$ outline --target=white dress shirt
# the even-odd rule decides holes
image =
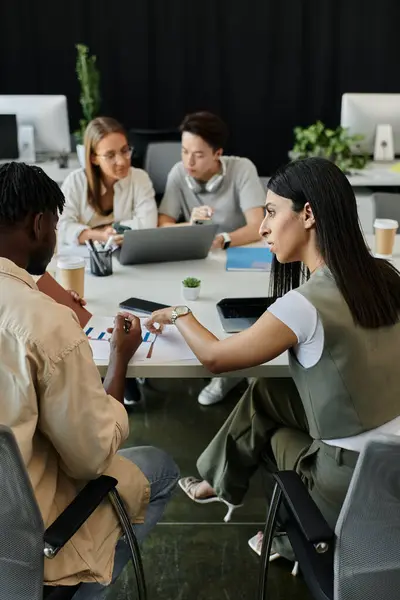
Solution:
[[[79,244],[78,239],[83,230],[117,222],[127,226],[135,230],[153,228],[157,226],[157,210],[152,183],[147,173],[143,170],[131,167],[127,176],[114,184],[114,212],[107,216],[99,215],[87,202],[87,179],[84,169],[79,169],[70,174],[63,183],[62,188],[66,201],[63,213],[60,217],[58,228],[58,239],[61,244]]]

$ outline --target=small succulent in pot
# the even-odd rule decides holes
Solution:
[[[193,277],[186,277],[182,282],[182,292],[185,299],[193,301],[197,299],[200,293],[201,285],[201,280]]]

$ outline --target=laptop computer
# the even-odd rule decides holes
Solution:
[[[219,226],[215,224],[206,224],[208,225],[196,226],[168,227],[140,230],[125,231],[123,244],[117,256],[122,265],[141,264],[159,262],[167,262],[202,259],[207,256]]]
[[[226,298],[217,303],[217,309],[224,331],[228,333],[237,333],[253,325],[257,320],[276,299],[269,297],[261,297],[259,298]]]

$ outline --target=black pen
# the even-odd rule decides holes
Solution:
[[[130,331],[131,325],[131,321],[129,319],[125,318],[124,319],[124,330],[127,335]]]

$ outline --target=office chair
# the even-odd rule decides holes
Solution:
[[[52,559],[107,496],[112,504],[118,516],[130,550],[135,571],[138,595],[139,599],[146,600],[146,590],[140,552],[130,521],[116,487],[118,482],[115,478],[104,475],[95,480],[89,482],[62,514],[45,531],[43,522],[25,466],[13,433],[8,427],[0,425],[0,531],[0,597],[15,600],[66,600],[72,598],[80,586],[43,586],[44,560]]]
[[[292,471],[284,471],[273,474],[276,482],[264,532],[258,593],[257,600],[265,600],[270,549],[277,518],[287,534],[307,585],[314,600],[398,600],[400,587],[400,438],[396,436],[380,436],[380,438],[368,443],[358,459],[352,479],[334,531],[330,528],[309,494],[299,475]]]
[[[132,157],[132,166],[139,168],[144,168],[145,158],[148,145],[157,142],[167,142],[180,141],[180,134],[177,128],[165,129],[134,129],[136,128],[128,130],[128,139],[134,150]]]
[[[181,142],[153,142],[148,145],[145,158],[144,167],[152,182],[155,190],[156,196],[161,197],[165,190],[168,175],[173,166],[178,162],[181,161]]]

